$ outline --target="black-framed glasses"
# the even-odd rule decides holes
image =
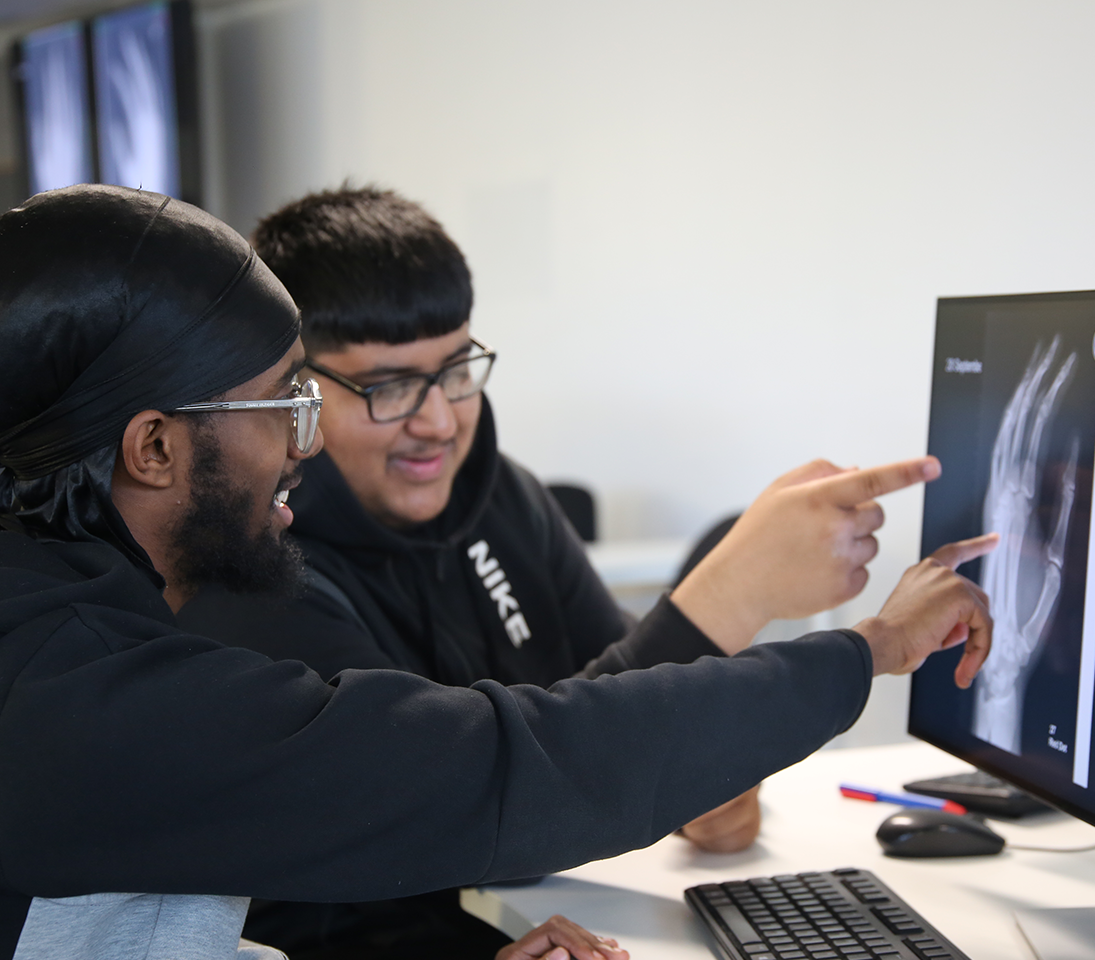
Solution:
[[[474,338],[470,338],[472,343],[481,353],[446,364],[434,373],[402,376],[363,387],[349,378],[310,358],[306,359],[307,366],[365,399],[371,419],[378,423],[387,423],[411,417],[421,408],[431,387],[437,383],[450,403],[473,397],[484,388],[497,355],[491,348]]]
[[[315,440],[322,403],[322,397],[317,380],[309,378],[302,383],[294,381],[290,395],[284,398],[259,400],[213,401],[188,404],[174,409],[171,413],[239,411],[274,409],[291,409],[291,428],[293,440],[301,454],[307,455]]]

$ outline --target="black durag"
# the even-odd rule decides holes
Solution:
[[[291,347],[299,333],[299,314],[288,293],[240,235],[201,209],[161,195],[113,186],[82,185],[40,194],[0,217],[0,524],[37,537],[110,543],[155,576],[145,551],[136,543],[113,505],[110,492],[118,445],[131,417],[146,409],[169,410],[219,395],[272,367]]]

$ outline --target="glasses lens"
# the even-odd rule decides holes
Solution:
[[[482,390],[489,376],[494,357],[490,355],[482,355],[453,365],[445,369],[439,378],[439,382],[446,397],[451,401],[457,401],[473,396]]]
[[[429,386],[429,380],[424,376],[410,376],[389,382],[379,386],[368,395],[371,417],[378,422],[387,422],[403,418],[413,413],[421,403]]]
[[[317,381],[313,379],[309,379],[298,386],[296,393],[299,398],[306,399],[312,402],[295,407],[292,413],[292,424],[294,432],[294,441],[302,454],[307,454],[313,445],[317,430],[322,399]]]
[[[423,403],[433,378],[425,376],[408,376],[372,388],[367,396],[372,419],[378,423],[390,422],[413,415]],[[436,379],[447,399],[453,401],[469,398],[482,390],[488,378],[494,359],[494,355],[481,355],[451,365],[443,369]]]

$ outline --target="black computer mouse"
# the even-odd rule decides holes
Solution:
[[[897,857],[950,857],[998,854],[1005,845],[1005,840],[978,818],[925,808],[904,808],[886,819],[879,827],[876,836],[885,853]]]

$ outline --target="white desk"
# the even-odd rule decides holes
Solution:
[[[558,912],[598,933],[616,937],[634,960],[711,960],[696,923],[681,897],[684,887],[727,879],[853,866],[872,870],[974,960],[1029,960],[1032,955],[1011,918],[1015,908],[1095,906],[1095,852],[1068,854],[1008,850],[997,856],[938,860],[901,860],[883,856],[874,836],[877,826],[896,807],[841,798],[837,789],[840,780],[894,790],[909,779],[960,772],[964,765],[925,743],[823,751],[769,779],[762,790],[764,825],[759,841],[748,851],[731,855],[703,854],[675,835],[648,848],[583,866],[545,879],[540,885],[520,888],[485,888],[463,892],[464,907],[516,938]],[[1095,844],[1095,829],[1057,812],[1014,824],[994,820],[993,826],[1012,842],[1064,847]]]
[[[683,538],[650,538],[644,539],[597,541],[586,545],[587,554],[592,565],[602,580],[610,589],[665,588],[674,578],[691,548],[690,542]]]

